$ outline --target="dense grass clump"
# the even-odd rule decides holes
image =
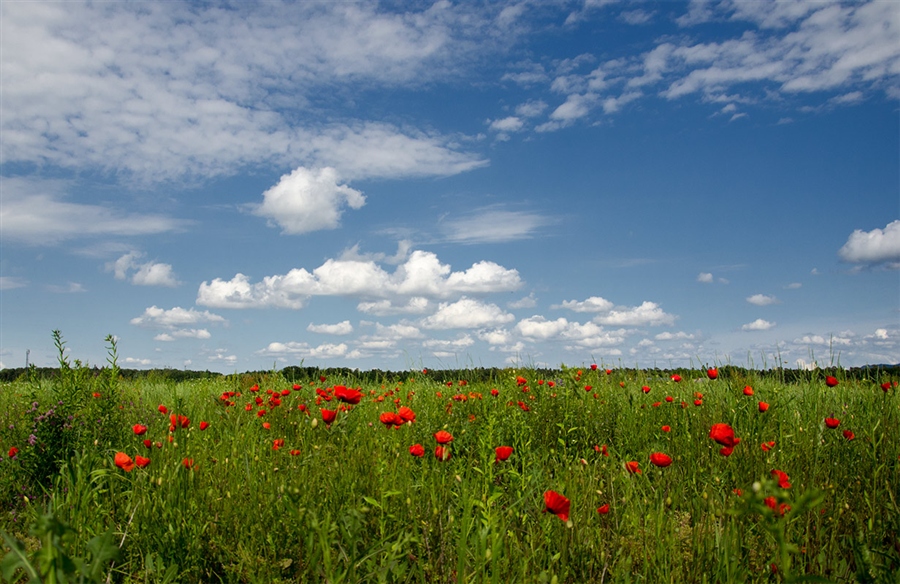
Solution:
[[[894,582],[900,572],[900,398],[892,379],[873,371],[859,379],[839,376],[831,387],[819,371],[790,382],[749,370],[722,369],[714,380],[704,371],[681,371],[678,383],[667,373],[585,367],[545,371],[507,369],[479,381],[420,371],[380,382],[349,372],[334,376],[277,372],[181,380],[116,377],[113,342],[111,364],[98,375],[84,375],[82,366],[62,366],[53,379],[24,377],[0,388],[0,525],[4,532],[2,575],[13,582],[60,574],[73,581],[156,582],[788,582],[813,575],[832,582]],[[544,499],[549,490],[569,500],[568,517]],[[710,438],[713,424],[727,424],[738,440]],[[513,447],[504,461],[495,450],[498,446]],[[418,443],[424,455],[410,453]]]

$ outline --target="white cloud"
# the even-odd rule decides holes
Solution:
[[[710,273],[702,273],[702,272],[697,276],[697,281],[703,283],[712,283],[713,281],[713,275]]]
[[[175,277],[170,264],[149,262],[142,265],[132,277],[132,284],[146,286],[156,286],[173,287],[178,286],[179,283]]]
[[[82,284],[74,282],[68,282],[65,286],[55,285],[49,285],[46,287],[48,291],[55,293],[63,294],[76,293],[82,293],[87,291]]]
[[[489,208],[478,209],[458,218],[446,219],[440,223],[440,229],[446,241],[467,244],[490,243],[499,243],[531,238],[544,227],[554,224],[557,220],[545,214]]]
[[[900,220],[895,220],[888,224],[883,230],[877,228],[867,232],[860,230],[855,230],[838,252],[839,257],[846,262],[873,265],[883,264],[891,268],[900,269]]]
[[[633,308],[628,308],[611,310],[607,315],[594,317],[593,321],[599,324],[618,326],[650,326],[673,325],[677,316],[666,313],[656,303],[648,301],[644,301],[641,305]]]
[[[227,321],[222,317],[208,311],[201,312],[192,308],[188,309],[177,307],[167,310],[154,306],[145,309],[142,316],[131,319],[130,324],[141,327],[163,329],[173,331],[191,325],[202,323],[224,323]]]
[[[794,289],[798,289],[802,287],[802,283],[795,282],[788,284],[788,285],[784,288],[793,290]]]
[[[290,341],[286,343],[276,342],[272,342],[264,349],[257,352],[257,354],[271,356],[283,356],[288,355],[301,358],[332,358],[345,356],[348,352],[348,347],[345,343],[335,344],[327,343],[312,347],[306,343]]]
[[[137,260],[146,255],[137,251],[130,251],[112,262],[108,262],[105,267],[107,271],[113,271],[115,279],[124,280],[128,278],[129,272],[134,271],[131,280],[134,285],[174,287],[180,285],[176,278],[171,265],[157,262],[148,262],[142,263]]]
[[[522,284],[517,272],[488,261],[477,262],[466,271],[452,272],[449,265],[441,264],[435,254],[416,250],[391,275],[372,261],[346,261],[330,259],[311,273],[302,268],[292,270],[286,274],[265,277],[261,282],[251,285],[248,276],[237,274],[230,282],[218,279],[200,284],[196,304],[215,307],[245,308],[278,307],[300,309],[310,296],[353,296],[365,298],[386,298],[389,302],[360,303],[359,310],[373,314],[387,314],[397,308],[396,297],[447,298],[472,293],[487,293],[517,290]],[[421,308],[421,301],[410,301],[409,309]]]
[[[189,338],[199,339],[203,340],[211,338],[211,335],[207,329],[174,329],[169,332],[157,334],[154,338],[155,341],[159,341],[170,342],[178,339]]]
[[[681,331],[674,333],[666,331],[655,335],[655,339],[660,341],[675,340],[693,340],[695,335]]]
[[[504,345],[508,344],[512,341],[512,337],[510,333],[507,329],[492,329],[490,330],[483,330],[478,332],[477,335],[479,339],[486,342],[491,345]]]
[[[449,137],[427,134],[409,129],[402,130],[388,124],[368,122],[337,125],[322,130],[306,131],[298,137],[296,146],[303,160],[310,166],[338,168],[342,177],[349,179],[448,176],[464,172],[487,165],[488,161],[476,155],[459,152],[455,141]]]
[[[514,109],[517,116],[525,117],[527,118],[536,117],[542,114],[547,109],[547,104],[540,100],[533,100],[521,104]]]
[[[637,10],[624,11],[620,14],[620,18],[628,24],[639,25],[648,23],[656,12],[650,12],[640,9],[635,9]]]
[[[24,287],[26,287],[28,284],[27,280],[19,277],[11,276],[0,276],[0,290],[9,290]]]
[[[4,43],[3,160],[56,165],[72,169],[95,168],[139,176],[143,180],[164,180],[188,175],[205,177],[233,173],[239,167],[263,163],[337,166],[345,177],[397,174],[446,175],[484,163],[482,159],[448,149],[448,140],[379,126],[345,126],[304,130],[290,126],[297,118],[281,116],[283,103],[319,116],[330,100],[346,101],[331,89],[339,82],[365,87],[373,85],[417,85],[451,77],[471,56],[488,48],[492,42],[484,30],[490,19],[467,7],[438,2],[422,10],[389,13],[374,4],[292,4],[233,5],[227,9],[170,4],[149,9],[125,3],[55,5],[25,3],[4,5],[0,25]]]
[[[775,304],[779,302],[776,297],[758,293],[746,298],[746,301],[751,304],[758,306],[765,306]]]
[[[755,321],[742,325],[741,329],[744,331],[761,331],[768,330],[774,327],[776,323],[767,321],[762,319],[756,319]]]
[[[3,191],[3,204],[0,208],[0,222],[3,226],[2,239],[32,245],[53,245],[72,239],[113,235],[130,237],[182,230],[189,222],[158,215],[147,215],[123,212],[111,206],[68,202],[64,200],[67,182],[15,177],[0,177]]]
[[[421,320],[421,327],[428,329],[479,328],[494,327],[511,322],[515,319],[514,315],[505,312],[495,304],[486,303],[463,296],[460,300],[452,303],[440,303],[437,312]]]
[[[508,302],[507,307],[511,309],[520,309],[531,308],[535,307],[537,303],[534,297],[533,293],[529,294],[529,295],[518,300]]]
[[[614,308],[613,303],[601,297],[590,297],[583,301],[569,300],[571,301],[563,301],[561,305],[554,305],[550,308],[565,308],[577,312],[608,312]]]
[[[376,316],[384,316],[400,314],[425,314],[431,310],[431,303],[427,298],[421,297],[414,297],[407,300],[405,304],[398,305],[387,299],[371,302],[360,302],[357,306],[358,311]]]
[[[150,359],[126,357],[121,362],[122,364],[127,366],[130,365],[135,365],[148,366],[153,362]]]
[[[467,333],[455,339],[444,340],[442,339],[430,339],[423,342],[422,345],[427,348],[438,351],[443,351],[456,352],[472,346],[476,342]]]
[[[501,132],[515,132],[521,130],[524,126],[524,122],[518,117],[514,116],[510,116],[505,118],[496,120],[489,120],[489,128],[494,131]]]
[[[300,234],[321,230],[338,228],[344,205],[354,209],[360,209],[365,203],[365,197],[358,191],[346,185],[338,184],[339,178],[335,168],[309,169],[300,166],[288,175],[283,175],[278,183],[263,193],[263,202],[254,208],[253,213],[269,219],[270,225],[279,225],[285,234]]]
[[[335,324],[322,324],[318,325],[311,323],[308,326],[306,330],[316,333],[338,335],[346,335],[353,332],[353,327],[349,320],[345,320]]]
[[[519,334],[530,339],[547,340],[558,336],[569,327],[569,323],[566,318],[561,317],[552,321],[545,318],[539,315],[535,315],[519,321],[513,329]]]

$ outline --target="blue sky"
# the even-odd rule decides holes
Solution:
[[[297,365],[391,369],[600,363],[612,366],[666,367],[720,363],[747,366],[890,363],[900,362],[900,15],[895,2],[634,2],[564,0],[474,3],[138,3],[4,2],[0,7],[0,181],[0,364],[56,364],[50,331],[61,329],[72,358],[103,365],[107,333],[118,338],[120,366],[184,368],[228,372]]]

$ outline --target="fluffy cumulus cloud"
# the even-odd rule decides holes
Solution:
[[[341,322],[333,324],[318,324],[310,323],[307,328],[308,331],[321,334],[342,335],[347,335],[353,332],[353,327],[349,320],[345,320]]]
[[[590,297],[583,301],[578,301],[574,300],[564,301],[559,305],[552,306],[552,308],[563,308],[578,312],[608,312],[614,308],[614,303],[601,297]]]
[[[301,308],[310,296],[349,296],[378,299],[359,308],[365,312],[376,314],[389,314],[404,298],[414,306],[422,304],[414,298],[444,299],[462,295],[514,291],[522,285],[518,272],[488,261],[476,262],[468,270],[453,272],[449,265],[442,264],[434,253],[416,250],[390,274],[373,261],[341,260],[328,259],[324,264],[310,272],[303,268],[294,269],[286,274],[265,277],[262,281],[252,284],[247,276],[238,274],[230,280],[215,279],[201,284],[198,292],[197,305],[228,308]]]
[[[877,228],[870,231],[855,230],[838,252],[840,259],[846,262],[867,265],[882,265],[894,269],[900,269],[900,220],[895,220],[882,229]]]
[[[435,313],[421,320],[421,327],[428,329],[447,329],[466,328],[473,329],[494,327],[508,323],[516,319],[513,315],[505,312],[497,305],[462,296],[458,301],[450,303],[442,302]]]
[[[213,324],[223,324],[227,321],[222,317],[208,311],[198,311],[192,308],[188,309],[177,307],[167,310],[158,307],[154,305],[146,309],[142,315],[131,320],[130,324],[141,327],[160,330],[163,330],[153,338],[157,341],[169,342],[181,339],[208,339],[212,336],[206,328],[197,328],[191,326],[204,323]]]
[[[291,341],[286,343],[278,342],[272,342],[265,348],[257,352],[258,355],[271,356],[289,356],[295,358],[309,358],[311,359],[320,358],[324,359],[342,357],[348,354],[348,346],[344,343],[335,344],[331,343],[327,343],[316,346],[310,346],[308,343]]]
[[[308,169],[301,166],[288,175],[284,175],[277,184],[263,193],[263,202],[254,208],[254,214],[267,218],[270,224],[280,226],[284,234],[300,234],[320,230],[334,229],[338,227],[344,206],[359,210],[365,203],[365,198],[362,193],[343,184],[339,184],[338,172],[334,168]]]
[[[741,329],[744,331],[763,331],[768,330],[774,327],[776,323],[767,321],[763,319],[756,319],[755,321],[742,325]]]
[[[606,314],[595,317],[594,321],[599,324],[618,326],[656,326],[673,325],[677,317],[667,313],[656,303],[648,301],[644,301],[640,306],[629,308],[618,308],[610,311]]]
[[[778,303],[779,302],[776,297],[759,293],[746,298],[746,301],[751,304],[758,306],[765,306]]]

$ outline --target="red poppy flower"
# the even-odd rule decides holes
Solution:
[[[774,447],[776,443],[773,441],[768,441],[770,442],[765,442],[761,444],[761,449],[766,452],[770,450]]]
[[[443,461],[449,460],[452,456],[450,449],[439,445],[435,450],[435,456],[438,460]]]
[[[209,423],[205,421],[201,421],[199,425],[199,429],[202,431],[208,428],[209,427]]]
[[[126,472],[131,472],[135,465],[134,461],[126,454],[122,452],[117,452],[114,458],[114,464],[118,467],[122,469]]]
[[[512,446],[500,446],[495,448],[495,463],[501,462],[506,460],[510,457],[514,450]]]
[[[648,386],[644,385],[641,389],[645,394],[649,393],[651,390],[652,389]]]
[[[325,409],[321,409],[321,414],[323,422],[329,425],[335,421],[337,413],[336,409],[335,411]]]
[[[448,432],[444,430],[440,430],[434,434],[434,437],[439,444],[447,444],[453,440],[453,436]]]
[[[499,395],[499,391],[495,388],[490,389],[490,393],[493,397],[497,397]]]
[[[740,439],[735,437],[733,429],[728,424],[722,423],[715,423],[711,428],[709,435],[710,438],[722,445],[728,447],[732,447],[739,443]]]
[[[830,417],[826,417],[828,418],[825,418],[825,422],[826,426],[830,429],[834,429],[838,427],[840,423],[840,420],[835,418]]]
[[[609,504],[605,504],[603,505],[597,509],[598,514],[604,515],[609,513],[610,508]]]
[[[8,451],[8,458],[12,458],[16,457],[19,451],[18,447],[12,446]]]
[[[300,391],[302,388],[302,386],[298,384],[293,384],[292,386],[292,390],[295,391]]]
[[[143,444],[146,448],[150,449],[152,445],[152,441],[150,439],[147,439],[143,440]]]
[[[605,371],[606,375],[611,375],[612,371],[611,369],[606,369]]]
[[[671,427],[668,425],[663,425],[661,428],[662,431],[667,433],[671,431]]]
[[[783,516],[791,507],[785,503],[777,504],[774,496],[770,496],[765,499],[764,503],[767,507],[771,508],[776,515]]]
[[[391,427],[402,424],[402,421],[396,413],[392,412],[382,412],[379,417],[379,421],[387,427]]]
[[[528,405],[521,401],[517,402],[521,410],[526,412],[530,411],[530,409]]]
[[[672,403],[674,400],[675,399],[671,396],[666,396],[665,401],[669,403]]]
[[[844,430],[843,432],[843,436],[848,440],[852,440],[855,438],[855,434],[850,430]]]
[[[423,457],[425,452],[424,447],[420,444],[417,443],[409,447],[409,452],[412,456],[419,457]]]
[[[651,406],[656,408],[661,406],[661,402],[657,401],[652,404],[653,405]]]
[[[171,426],[185,428],[189,427],[190,421],[185,415],[181,415],[171,414],[170,419]]]
[[[681,376],[677,374],[673,374],[671,377],[671,379],[672,381],[677,383],[682,381],[682,377]]]
[[[659,452],[655,452],[650,454],[650,459],[651,463],[658,467],[662,468],[667,467],[672,464],[672,459],[667,455],[663,453]]]
[[[258,384],[255,384],[249,388],[249,391],[254,392],[254,393],[259,391],[259,387]]]
[[[516,381],[517,385],[521,386],[526,384],[528,380],[521,376],[516,376]]]
[[[293,456],[297,456],[301,454],[301,451],[298,449],[293,449],[290,451],[290,455]]]
[[[326,377],[324,375],[320,375],[319,378],[320,382],[323,383],[326,381]]]
[[[780,488],[786,489],[791,487],[787,473],[777,469],[772,469],[771,474],[777,478]]]
[[[552,490],[548,490],[544,494],[545,507],[544,512],[549,512],[555,515],[564,521],[568,521],[570,509],[570,500],[564,496]]]
[[[273,450],[277,451],[278,450],[284,446],[284,439],[277,439],[273,440]]]
[[[837,386],[839,382],[838,381],[835,377],[831,376],[826,376],[825,382],[828,387],[833,387]]]
[[[590,369],[593,371],[595,371],[598,369],[598,365],[595,363],[594,363],[590,365]]]
[[[135,465],[140,468],[144,468],[149,465],[151,461],[149,458],[138,455],[136,455],[135,460]]]
[[[766,402],[762,402],[762,401],[758,403],[758,408],[759,412],[766,412],[769,408],[769,404]]]
[[[272,425],[268,422],[263,422],[262,427],[267,430],[269,430],[271,426]]]
[[[192,458],[184,458],[182,462],[182,464],[186,469],[190,469],[195,468],[194,462]]]
[[[716,368],[709,368],[707,371],[708,378],[711,380],[715,380],[718,376],[718,372]]]
[[[754,395],[754,391],[752,387],[748,385],[743,388],[743,394],[747,396],[751,396]]]
[[[415,412],[410,408],[406,406],[401,406],[398,410],[397,414],[402,421],[407,422],[412,422],[415,420],[416,416]]]
[[[640,474],[643,472],[638,468],[640,464],[636,461],[631,461],[626,463],[626,468],[630,474]]]
[[[160,413],[164,414],[164,415],[168,413],[168,409],[163,405],[159,405],[158,408],[157,408]]]
[[[139,424],[135,424],[133,427],[133,431],[135,435],[141,435],[145,434],[147,430],[147,426]]]
[[[334,386],[334,395],[341,401],[348,404],[355,405],[359,403],[363,394],[359,391],[355,389],[349,389],[344,386]]]

